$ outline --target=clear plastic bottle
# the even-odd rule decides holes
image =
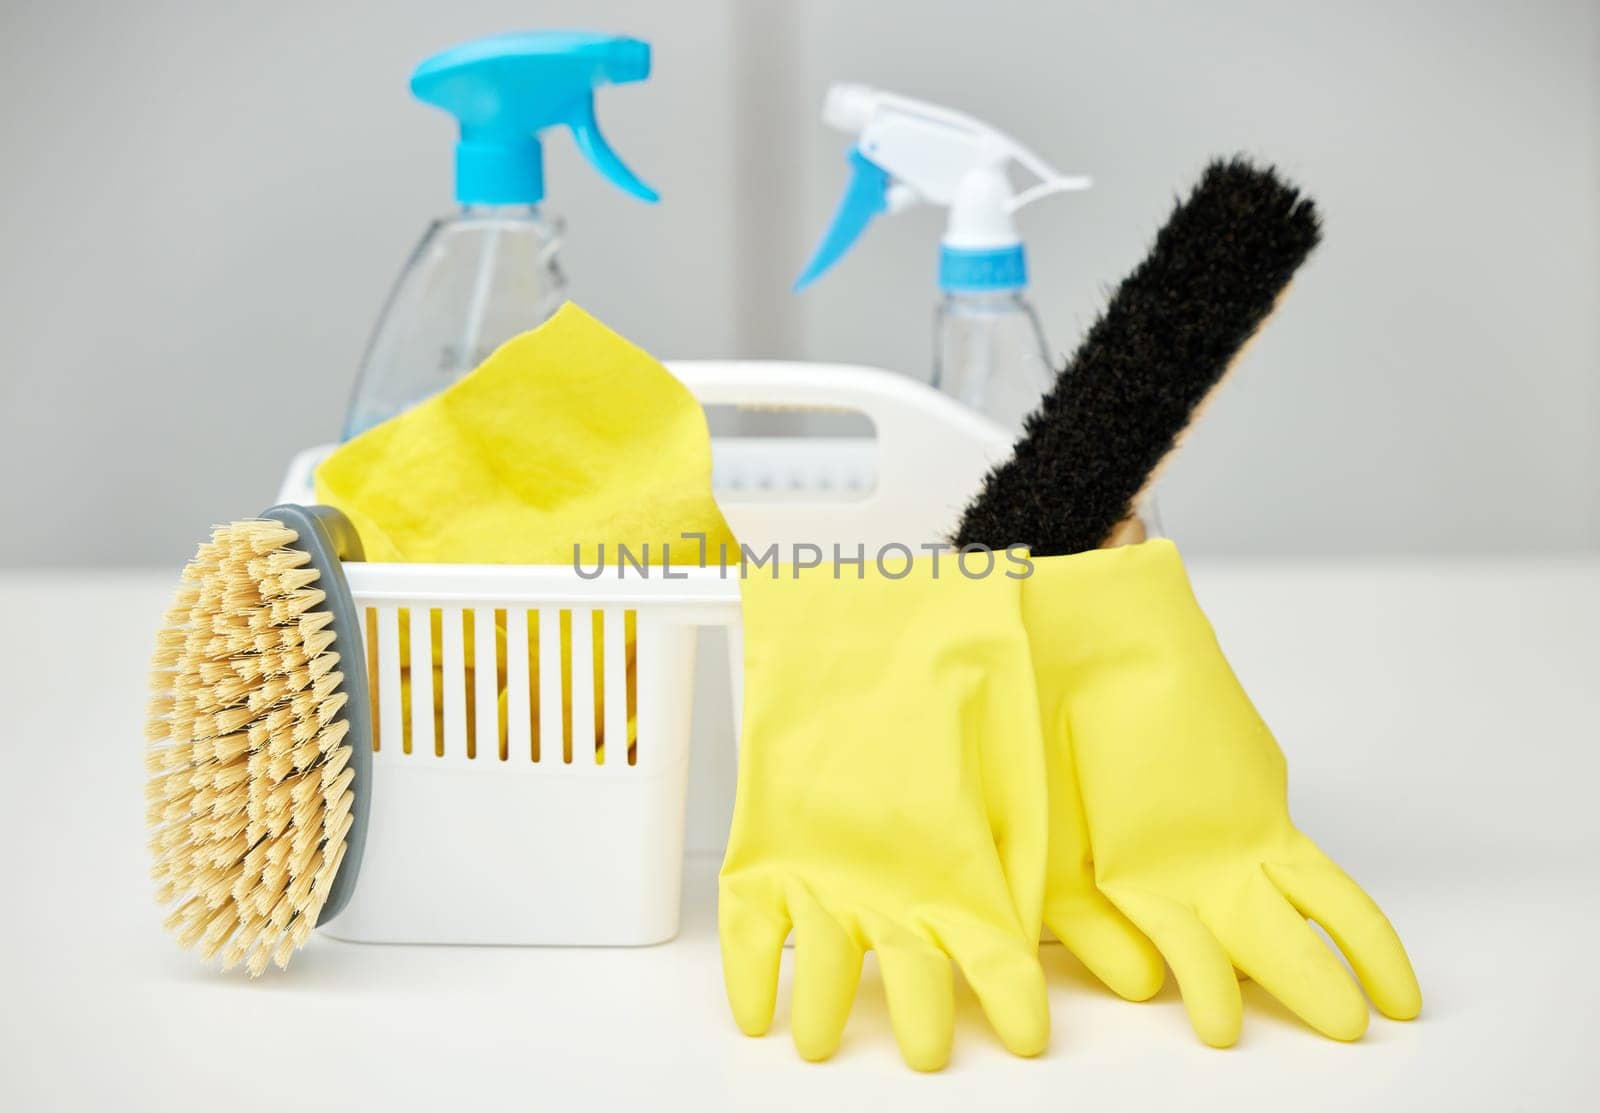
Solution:
[[[547,320],[563,302],[566,283],[556,257],[561,241],[562,221],[543,218],[537,206],[468,205],[457,214],[433,222],[414,251],[393,290],[371,338],[356,383],[342,436],[348,439],[450,385],[478,365],[503,342]]]
[[[1043,330],[1035,310],[1019,290],[946,292],[936,310],[934,362],[932,385],[986,415],[1013,432],[1020,432],[1023,420],[1032,411],[1055,378]]]
[[[936,312],[932,385],[993,420],[1015,437],[1056,379],[1056,366],[1037,315],[1024,293],[1028,283],[1026,253],[1014,219],[1017,211],[1044,197],[1089,187],[1089,178],[1064,175],[1006,134],[964,113],[867,86],[834,84],[824,100],[823,118],[828,125],[857,137],[847,156],[850,178],[832,221],[795,285],[799,291],[818,279],[846,254],[876,217],[903,211],[918,202],[942,205],[950,211],[939,252],[939,287],[943,293]],[[1159,531],[1153,498],[1147,496],[1111,540],[1123,544]],[[1038,183],[1020,192],[1013,188],[1007,169],[1013,162],[1025,168]]]
[[[639,40],[586,31],[515,32],[463,44],[427,59],[411,74],[410,89],[419,100],[450,113],[460,125],[455,152],[455,194],[461,210],[430,225],[402,271],[370,340],[346,415],[343,437],[350,438],[441,391],[475,368],[502,343],[550,318],[565,298],[565,280],[556,260],[564,230],[562,222],[544,215],[543,133],[558,128],[569,131],[579,152],[606,181],[646,203],[659,198],[608,145],[595,118],[594,92],[599,86],[644,81],[650,73],[650,46]]]

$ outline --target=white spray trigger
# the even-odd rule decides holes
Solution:
[[[917,204],[920,200],[915,191],[902,183],[891,183],[886,193],[887,211],[894,213],[903,211]]]
[[[1012,197],[1010,201],[1010,212],[1015,212],[1040,199],[1057,193],[1081,191],[1091,188],[1092,180],[1089,176],[1066,176],[1044,181]]]
[[[882,212],[899,212],[919,201],[947,207],[951,211],[941,245],[962,252],[1021,247],[1012,216],[1019,208],[1052,194],[1089,188],[1088,177],[1065,175],[1010,136],[973,117],[951,109],[861,85],[841,83],[829,87],[822,114],[829,127],[857,136],[851,155],[852,179],[833,221],[796,287],[811,283],[848,251],[873,217]],[[1013,190],[1006,168],[1014,161],[1038,182],[1020,193]]]

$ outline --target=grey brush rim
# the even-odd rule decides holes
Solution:
[[[347,739],[352,751],[348,768],[353,770],[351,826],[346,838],[346,855],[334,878],[316,924],[321,926],[345,908],[353,893],[359,873],[368,826],[372,743],[371,705],[360,617],[342,568],[342,560],[361,561],[364,556],[358,534],[346,515],[331,507],[283,503],[265,510],[260,517],[280,522],[297,533],[299,541],[293,546],[308,554],[312,565],[320,574],[315,585],[326,594],[324,606],[332,615],[333,647],[340,655],[343,688],[349,698],[337,716],[351,725]]]

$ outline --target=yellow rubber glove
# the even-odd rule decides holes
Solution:
[[[896,1039],[907,1062],[917,1070],[939,1070],[950,1057],[954,1017],[952,961],[959,965],[1004,1044],[1017,1055],[1037,1055],[1049,1040],[1048,1004],[1037,949],[1045,856],[1046,805],[1043,758],[1018,582],[999,574],[968,581],[947,559],[937,579],[924,559],[902,580],[828,567],[744,580],[745,694],[736,804],[719,890],[719,926],[727,994],[738,1025],[749,1036],[764,1034],[773,1016],[782,947],[792,925],[795,941],[792,1034],[800,1055],[816,1061],[832,1054],[841,1039],[866,950],[876,950]]]
[[[1292,824],[1288,813],[1286,768],[1282,753],[1236,679],[1191,591],[1175,545],[1161,541],[1036,561],[1033,574],[1024,584],[1024,611],[1041,676],[1065,692],[1066,730],[1053,729],[1046,743],[1079,775],[1097,886],[1160,950],[1175,974],[1193,1025],[1202,1040],[1217,1047],[1235,1043],[1243,1021],[1236,967],[1320,1032],[1337,1039],[1356,1040],[1368,1027],[1368,1004],[1338,959],[1306,921],[1315,920],[1333,938],[1382,1014],[1408,1020],[1421,1010],[1420,990],[1399,937],[1375,903]]]
[[[1025,581],[1022,594],[1022,611],[1034,666],[1044,744],[1049,800],[1048,851],[1043,920],[1054,936],[1109,988],[1128,999],[1142,1002],[1158,992],[1165,978],[1162,957],[1149,940],[1097,890],[1088,828],[1068,734],[1068,672],[1059,665],[1074,653],[1076,632],[1053,618],[1050,609],[1055,603],[1055,592]],[[1059,562],[1036,558],[1033,579],[1049,583]]]

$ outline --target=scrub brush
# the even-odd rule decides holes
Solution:
[[[1274,172],[1237,157],[1210,163],[1190,197],[1177,204],[1146,258],[1123,280],[1040,406],[1029,418],[1011,457],[993,470],[957,528],[955,544],[1026,544],[1036,556],[1063,555],[1097,548],[1125,521],[1242,351],[1272,312],[1294,274],[1321,238],[1315,204]]]
[[[146,758],[149,841],[159,902],[173,907],[165,922],[183,946],[197,948],[208,961],[220,953],[224,970],[243,963],[254,977],[273,962],[283,969],[317,924],[338,913],[352,892],[367,828],[364,795],[370,787],[370,709],[357,615],[339,561],[361,558],[359,540],[347,519],[333,509],[285,504],[266,510],[260,519],[220,525],[185,568],[177,597],[165,617],[152,663]]]

